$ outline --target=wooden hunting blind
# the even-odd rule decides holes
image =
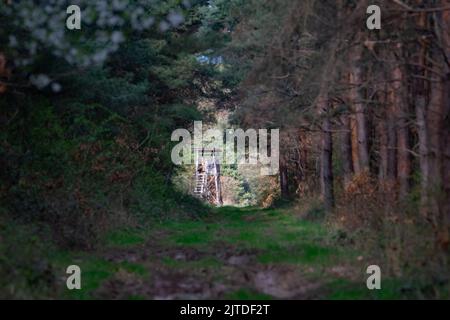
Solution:
[[[195,158],[194,190],[194,194],[210,203],[218,206],[222,205],[220,174],[220,156],[221,150],[215,148],[211,149],[205,148],[194,148]]]

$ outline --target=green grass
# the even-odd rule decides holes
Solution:
[[[327,232],[325,228],[318,223],[301,220],[291,214],[271,209],[267,210],[260,210],[253,208],[240,209],[225,207],[217,210],[217,219],[221,219],[223,226],[221,230],[226,234],[220,238],[220,240],[235,246],[243,248],[254,249],[261,252],[258,258],[259,262],[264,263],[282,263],[301,264],[328,263],[342,253],[337,249],[328,247],[326,244],[322,244],[316,240],[324,237]],[[200,241],[199,238],[208,239],[219,239],[214,236],[214,231],[218,228],[211,228],[200,236],[193,238]]]
[[[241,289],[239,290],[231,293],[226,296],[226,299],[235,300],[272,300],[273,298],[269,295],[268,295],[261,293],[256,292],[250,289]]]
[[[388,279],[383,279],[381,290],[368,290],[365,283],[352,282],[344,279],[333,280],[327,287],[331,291],[326,298],[332,300],[384,300],[401,299],[405,297],[401,293],[399,281]]]
[[[121,268],[122,268],[127,271],[143,277],[147,277],[149,276],[149,272],[148,268],[140,264],[128,262],[121,262],[121,263],[117,265]]]
[[[263,253],[259,257],[259,261],[262,263],[279,263],[302,264],[304,265],[309,264],[319,264],[323,265],[329,262],[331,258],[331,249],[324,247],[317,246],[310,244],[302,244],[294,246],[284,246],[275,244],[270,247]]]
[[[184,245],[195,245],[199,244],[199,245],[203,244],[208,243],[210,238],[208,234],[204,233],[200,230],[197,232],[185,234],[178,236],[174,239],[177,244]]]
[[[124,270],[151,284],[151,275],[159,269],[187,276],[203,276],[204,272],[210,276],[209,281],[225,284],[239,270],[249,269],[280,268],[281,272],[286,268],[303,275],[307,281],[321,283],[323,299],[396,299],[405,297],[400,282],[387,278],[382,280],[382,290],[369,291],[366,287],[363,270],[365,262],[359,262],[356,258],[359,254],[349,248],[344,248],[333,241],[333,233],[323,224],[318,221],[310,221],[302,220],[290,212],[282,210],[260,210],[256,208],[226,208],[215,209],[213,213],[198,220],[182,220],[153,224],[153,229],[126,228],[107,234],[98,252],[75,252],[52,249],[50,261],[60,281],[61,297],[69,299],[91,299],[96,297],[95,292],[109,279],[113,279],[117,272]],[[249,281],[236,291],[225,292],[224,298],[241,300],[250,299],[260,300],[274,298],[256,290]],[[80,266],[82,273],[82,290],[70,290],[65,289],[66,267],[73,264]],[[333,267],[342,265],[361,270],[361,281],[357,281],[335,276],[326,271]],[[159,251],[168,255],[149,256],[147,260],[136,262],[126,261],[126,251],[150,250],[154,245]],[[101,252],[108,252],[112,250],[123,251],[125,260],[121,262],[108,261]],[[194,252],[193,258],[172,259],[174,252]],[[241,255],[249,255],[240,265],[231,264],[229,257]],[[129,299],[143,299],[144,297],[130,294]],[[37,242],[34,237],[22,237]]]
[[[167,231],[170,235],[167,240],[168,244],[174,245],[189,246],[200,246],[209,245],[214,239],[215,232],[218,230],[219,226],[218,224],[211,223],[201,220],[194,221],[174,222],[167,223],[161,226],[162,229]]]
[[[128,272],[133,273],[141,277],[149,277],[149,270],[144,266],[137,263],[133,263],[125,261],[119,263],[111,262],[99,257],[97,257],[95,253],[91,253],[61,251],[54,254],[54,263],[60,274],[63,280],[67,277],[65,271],[68,265],[78,265],[81,270],[81,282],[82,286],[81,290],[69,290],[65,288],[65,282],[63,285],[63,294],[65,298],[72,299],[78,299],[82,300],[91,299],[94,297],[94,292],[107,280],[111,278],[120,270],[124,270]]]
[[[263,210],[255,208],[241,208],[223,207],[216,210],[214,214],[203,220],[168,223],[162,227],[170,234],[169,238],[173,245],[206,248],[215,244],[219,246],[227,245],[240,248],[253,249],[259,252],[258,261],[262,263],[317,264],[328,264],[341,255],[346,255],[340,250],[329,246],[321,241],[327,234],[327,230],[319,223],[302,220],[291,214],[273,209]],[[163,262],[168,265],[178,265],[177,261],[167,259]]]
[[[111,232],[106,236],[106,245],[111,246],[116,246],[123,247],[136,245],[141,244],[145,241],[144,237],[141,235],[141,231],[137,230],[129,229],[124,229]]]
[[[86,257],[82,260],[73,262],[75,263],[80,267],[81,271],[81,280],[82,286],[81,290],[74,290],[66,291],[69,297],[75,299],[79,299],[83,300],[92,298],[92,293],[107,279],[113,276],[113,275],[117,269],[115,265],[107,261],[93,257]]]
[[[217,259],[218,258],[212,257],[204,257],[197,260],[191,261],[176,260],[170,257],[164,257],[161,262],[166,266],[173,268],[180,269],[191,269],[196,270],[204,268],[218,269],[222,266],[222,262]]]

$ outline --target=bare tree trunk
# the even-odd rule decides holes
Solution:
[[[410,155],[408,119],[408,106],[403,81],[404,83],[403,69],[399,66],[395,66],[392,72],[394,101],[393,102],[396,111],[397,123],[397,127],[396,131],[397,135],[397,174],[399,185],[399,195],[400,199],[404,199],[408,195],[410,187],[411,163]]]
[[[346,189],[351,182],[353,172],[352,153],[351,134],[350,121],[348,116],[344,115],[341,119],[342,119],[342,131],[340,144],[340,148],[342,159],[342,164],[344,183],[344,189]]]
[[[0,53],[0,94],[1,94],[5,93],[7,89],[7,85],[1,80],[6,79],[7,79],[11,76],[11,72],[10,71],[7,67],[7,61],[5,56],[1,51]]]
[[[362,50],[359,45],[350,52],[351,67],[350,80],[351,89],[350,90],[350,100],[353,106],[353,111],[355,114],[358,149],[359,166],[355,167],[360,171],[368,171],[369,169],[368,133],[367,130],[367,121],[365,111],[365,106],[363,103],[363,98],[360,89],[362,82],[362,72],[360,64]]]
[[[427,49],[424,43],[420,43],[417,65],[417,79],[414,80],[414,101],[416,117],[416,122],[418,134],[420,170],[420,176],[421,203],[420,210],[422,215],[426,216],[427,212],[429,187],[429,167],[428,156],[429,152],[428,147],[427,113],[427,100],[426,96],[428,89],[428,82],[425,80],[428,76],[425,66],[426,62],[425,58],[427,53]],[[418,15],[417,22],[419,30],[425,30],[427,27],[427,13],[423,12]]]
[[[428,146],[428,133],[426,123],[426,98],[422,95],[417,95],[415,98],[416,121],[418,133],[419,146],[420,166],[421,179],[420,183],[421,189],[421,211],[425,210],[428,202],[429,183],[429,179]]]
[[[331,128],[331,124],[327,114],[329,110],[329,102],[327,97],[320,96],[319,101],[319,108],[325,116],[322,122],[321,154],[321,184],[322,196],[324,201],[325,209],[328,211],[332,210],[335,204],[334,193],[333,179],[332,156],[333,148]]]
[[[392,187],[394,181],[396,176],[396,142],[395,121],[392,114],[394,109],[393,104],[392,94],[388,88],[388,85],[385,85],[383,94],[379,98],[379,100],[382,104],[383,111],[382,111],[376,127],[379,140],[379,157],[380,161],[379,168],[379,181],[380,185]]]
[[[385,86],[384,93],[382,98],[384,110],[381,118],[378,123],[377,129],[380,139],[380,157],[379,180],[380,184],[389,189],[385,191],[389,191],[394,185],[397,174],[397,156],[396,152],[397,146],[396,121],[394,114],[395,110],[394,103],[394,95],[388,84]]]
[[[358,174],[362,171],[359,158],[358,145],[358,141],[357,124],[355,115],[351,115],[349,121],[350,119],[351,140],[351,151],[354,173]]]
[[[332,138],[330,121],[327,118],[322,124],[324,132],[322,134],[322,142],[321,165],[322,192],[324,199],[325,209],[329,211],[333,208],[335,203],[334,196],[333,178],[332,161]]]
[[[442,200],[440,207],[442,223],[444,231],[443,232],[443,237],[441,245],[448,250],[450,234],[450,72],[448,68],[447,69],[446,82],[444,83],[443,100],[445,109],[444,110],[444,129],[442,137],[442,160],[441,173],[443,181]],[[447,21],[450,21],[449,17],[447,15]],[[448,27],[450,27],[450,23],[446,23]],[[447,56],[450,56],[448,53]]]
[[[387,124],[388,146],[388,157],[387,176],[390,181],[388,182],[393,183],[397,176],[397,154],[396,149],[397,143],[396,124],[396,120],[394,116],[394,111],[395,107],[393,105],[393,100],[389,99],[388,111],[387,118]]]
[[[217,164],[217,170],[215,180],[216,193],[217,201],[217,205],[222,206],[223,204],[222,190],[221,183],[221,168],[220,164]]]
[[[440,246],[447,252],[450,242],[450,64],[450,11],[446,10],[441,13],[440,22],[440,31],[443,55],[442,59],[443,67],[443,74],[441,79],[442,85],[442,124],[443,131],[441,137],[441,169],[442,189],[439,208],[440,210],[441,234],[440,241]],[[442,6],[450,6],[450,0],[440,0]]]
[[[325,71],[322,75],[322,82],[317,102],[318,114],[323,117],[322,124],[321,149],[321,162],[320,175],[322,196],[324,201],[325,210],[330,211],[334,208],[335,204],[334,191],[333,162],[333,141],[331,123],[329,117],[330,115],[329,86],[330,79],[334,79],[336,75],[336,70],[335,66],[336,54],[338,46],[338,41],[332,41],[330,48],[330,55],[327,60]],[[337,21],[341,20],[342,7],[343,3],[341,0],[337,2],[338,9],[337,16]]]
[[[288,176],[288,172],[287,167],[284,161],[283,160],[280,164],[280,183],[281,197],[285,199],[289,197],[289,193]]]
[[[443,79],[436,79],[436,75],[430,84],[430,101],[426,121],[427,119],[427,128],[429,135],[429,150],[428,154],[429,172],[429,202],[430,210],[436,220],[439,209],[438,204],[439,193],[442,191],[442,180],[441,171],[442,173],[441,160],[442,155],[441,148],[441,139],[443,131],[444,101],[444,83]],[[434,222],[436,226],[439,222],[435,220]],[[435,68],[439,68],[436,65]]]
[[[378,177],[380,184],[385,183],[388,175],[388,128],[387,123],[384,119],[380,119],[377,126],[377,133],[379,137],[379,170]]]
[[[306,140],[305,133],[299,129],[298,133],[297,140],[298,147],[294,149],[293,156],[295,163],[295,171],[294,175],[295,185],[295,194],[301,196],[305,195],[306,174],[307,164],[308,159],[307,156],[305,141]]]

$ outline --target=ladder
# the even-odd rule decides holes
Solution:
[[[193,192],[196,195],[200,198],[216,205],[222,205],[220,178],[220,174],[219,159],[215,156],[222,151],[215,148],[210,149],[204,148],[194,148],[195,154],[195,170]]]
[[[195,188],[194,191],[195,194],[201,195],[204,193],[207,179],[207,174],[203,173],[200,173],[196,174]]]

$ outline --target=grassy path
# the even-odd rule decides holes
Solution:
[[[145,230],[123,230],[109,235],[106,240],[106,246],[99,251],[87,254],[66,253],[56,258],[63,265],[77,263],[82,269],[82,291],[64,291],[64,297],[72,298],[141,299],[257,299],[396,298],[394,283],[383,281],[383,291],[369,291],[365,285],[365,269],[368,263],[356,253],[339,246],[333,236],[322,224],[303,220],[288,211],[249,208],[241,209],[226,207],[219,209],[216,213],[197,221],[166,222]]]

